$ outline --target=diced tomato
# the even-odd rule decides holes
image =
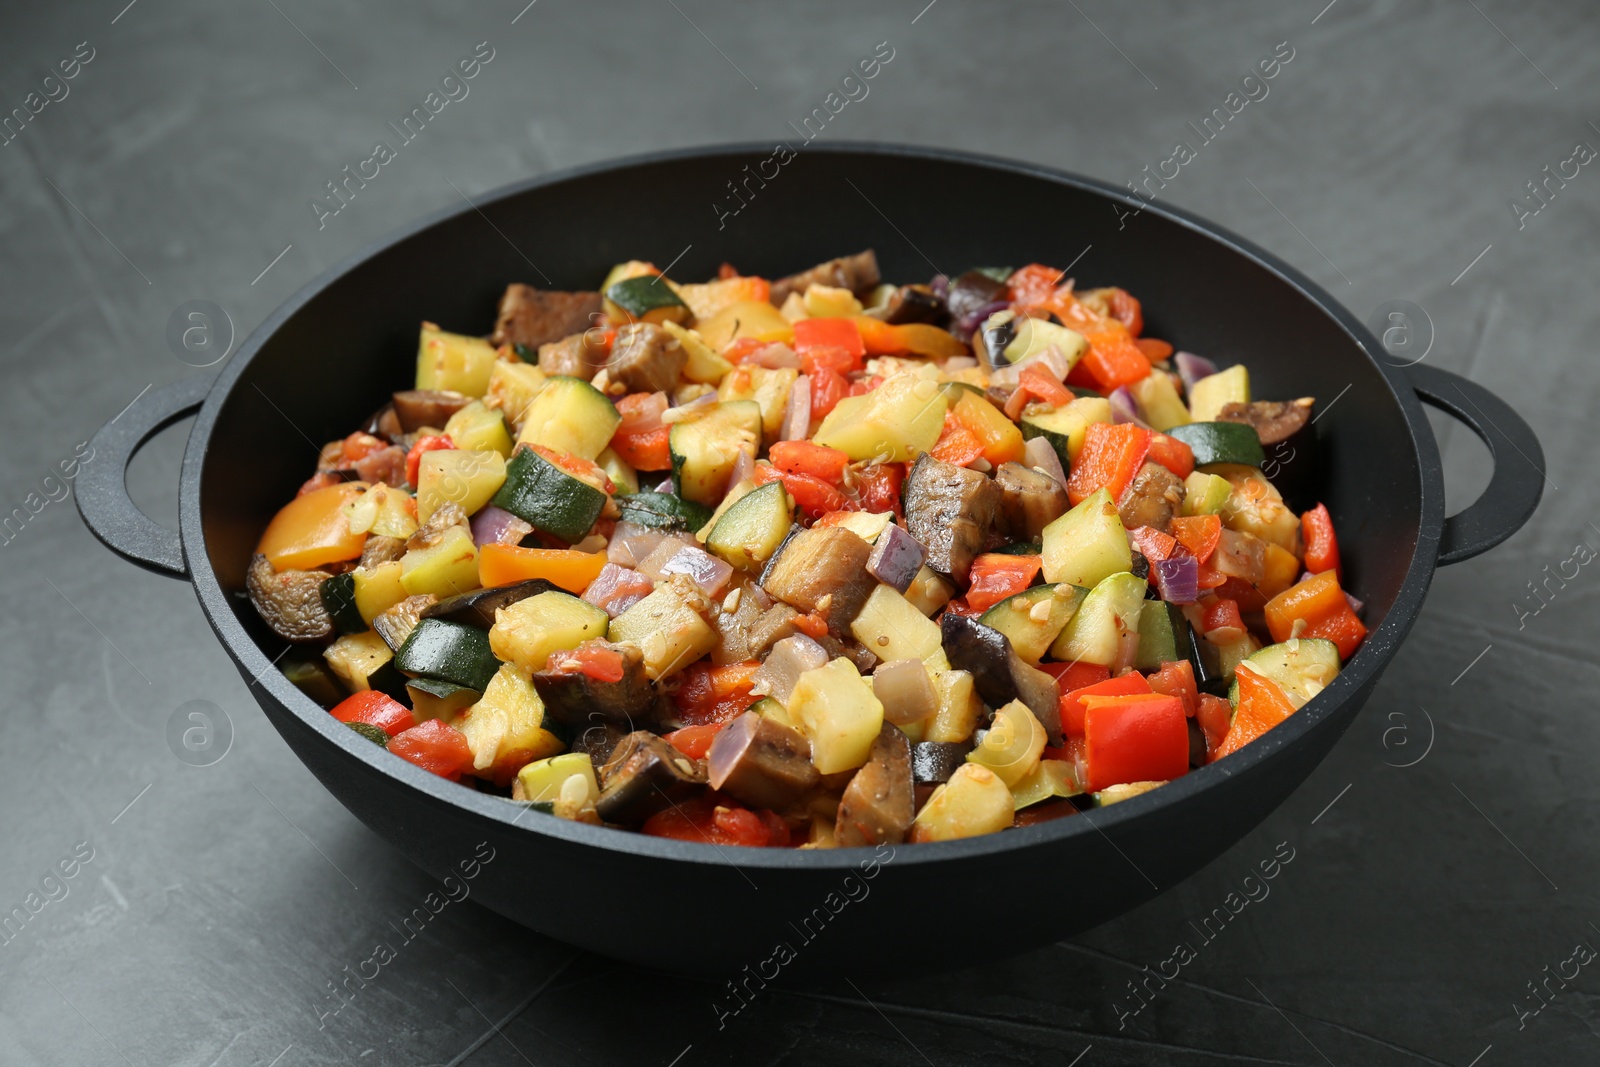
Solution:
[[[848,383],[847,396],[862,396],[881,385],[883,381],[882,376],[874,375],[866,379]]]
[[[679,712],[679,719],[687,725],[724,724],[746,711],[754,699],[751,693],[754,672],[761,665],[755,661],[716,667],[703,660],[691,665],[682,672],[682,681],[672,700]]]
[[[1224,580],[1212,590],[1214,595],[1234,600],[1238,604],[1241,614],[1262,610],[1268,599],[1255,584],[1237,577],[1224,575],[1218,571],[1212,572],[1222,576]]]
[[[1235,640],[1244,634],[1245,630],[1238,604],[1235,600],[1221,597],[1209,597],[1202,602],[1203,618],[1202,628],[1204,633],[1219,643]]]
[[[408,729],[393,737],[387,746],[388,751],[426,770],[451,780],[458,780],[462,774],[473,766],[473,754],[465,736],[459,731],[437,719],[431,719]]]
[[[1074,506],[1101,488],[1107,489],[1115,503],[1140,469],[1150,444],[1152,432],[1134,424],[1093,423],[1088,427],[1083,448],[1069,475],[1067,487],[1069,500]]]
[[[546,670],[570,674],[581,673],[598,682],[611,683],[621,681],[625,674],[623,658],[620,653],[606,646],[603,641],[597,639],[584,642],[571,650],[558,650],[551,653],[546,664]]]
[[[418,438],[406,455],[405,466],[408,483],[413,486],[418,485],[418,475],[421,457],[424,453],[435,450],[452,450],[456,447],[448,435],[425,435]]]
[[[1152,435],[1148,453],[1149,459],[1165,467],[1178,478],[1185,479],[1192,473],[1195,465],[1193,450],[1188,444],[1166,434],[1157,432]]]
[[[934,458],[959,466],[967,466],[983,456],[983,444],[953,413],[947,412],[941,434],[931,451]]]
[[[1142,555],[1150,562],[1158,562],[1171,558],[1178,550],[1178,542],[1172,535],[1152,527],[1141,526],[1129,531],[1129,536]]]
[[[740,337],[731,342],[723,350],[721,354],[723,358],[732,363],[737,364],[741,363],[756,352],[768,347],[772,342],[752,337]]]
[[[972,563],[970,573],[970,585],[965,598],[969,606],[979,611],[983,611],[1004,599],[1028,588],[1042,568],[1042,555],[1015,555],[1000,553],[989,553],[978,556]]]
[[[1203,564],[1210,558],[1219,543],[1221,534],[1221,520],[1219,516],[1214,515],[1174,517],[1170,525],[1171,533],[1190,555],[1194,556]]]
[[[891,512],[900,518],[903,514],[902,492],[906,471],[906,464],[895,462],[871,465],[860,472],[857,485],[858,496],[862,511],[878,513]]]
[[[1187,660],[1164,662],[1155,673],[1148,675],[1148,682],[1152,691],[1166,695],[1179,697],[1183,704],[1185,714],[1191,718],[1196,714],[1199,694],[1191,663]]]
[[[1240,665],[1235,674],[1239,689],[1238,705],[1225,738],[1210,757],[1211,760],[1219,759],[1237,750],[1266,732],[1293,713],[1294,708],[1287,696],[1277,684],[1244,665]]]
[[[1039,264],[1031,264],[1014,272],[1007,281],[1014,303],[1024,308],[1047,303],[1054,294],[1063,277],[1064,271]]]
[[[849,455],[841,450],[812,443],[808,441],[795,440],[774,442],[769,449],[769,456],[773,466],[784,473],[810,475],[836,486],[842,483],[845,470],[850,461]]]
[[[726,846],[764,847],[774,843],[772,830],[760,816],[750,810],[702,797],[669,807],[646,820],[641,829],[644,834],[679,840]],[[786,833],[782,844],[787,844]]]
[[[1127,291],[1118,287],[1113,287],[1109,289],[1108,302],[1108,309],[1110,316],[1122,324],[1132,337],[1137,337],[1142,333],[1143,325],[1141,302]]]
[[[969,604],[965,597],[958,597],[949,601],[944,608],[944,612],[963,617],[978,618],[984,611]]]
[[[350,467],[362,459],[389,446],[387,442],[371,434],[357,431],[345,438],[341,447],[340,466]]]
[[[1151,687],[1145,677],[1135,672],[1130,673],[1081,687],[1071,692],[1062,694],[1059,706],[1063,732],[1070,736],[1082,736],[1084,732],[1084,714],[1086,709],[1082,701],[1083,696],[1122,696],[1152,693]]]
[[[1197,583],[1200,591],[1214,590],[1226,584],[1228,580],[1228,576],[1213,568],[1203,564],[1199,567]]]
[[[1041,401],[1056,406],[1062,406],[1072,401],[1075,395],[1072,391],[1050,374],[1044,367],[1037,363],[1031,363],[1020,372],[1019,385]]]
[[[1230,728],[1233,708],[1227,699],[1210,694],[1200,694],[1195,717],[1206,739],[1208,754],[1215,753],[1222,744]]]
[[[1166,781],[1182,776],[1189,768],[1188,727],[1180,698],[1151,693],[1120,696],[1085,696],[1085,742],[1089,790],[1096,791],[1118,784],[1140,781]]]
[[[809,518],[815,519],[829,512],[855,510],[855,504],[834,486],[812,475],[782,471],[769,464],[757,464],[752,471],[752,481],[758,486],[780,480],[801,511]]]
[[[344,723],[360,722],[380,728],[392,738],[416,725],[416,720],[411,710],[384,693],[374,690],[363,690],[352,695],[330,709],[330,713],[337,720]]]
[[[1305,543],[1305,568],[1312,573],[1316,574],[1332,570],[1340,578],[1340,556],[1333,524],[1325,505],[1319,503],[1316,507],[1304,513],[1301,520],[1302,535]]]
[[[829,368],[820,368],[810,375],[811,409],[810,415],[813,420],[820,420],[832,411],[840,399],[847,395],[850,383],[843,375]]]
[[[859,369],[866,350],[861,333],[854,321],[847,318],[808,318],[793,323],[795,351],[804,358],[806,352],[813,349],[824,348],[842,350],[855,361],[852,369]]]
[[[626,434],[619,431],[612,437],[610,445],[622,461],[637,470],[646,471],[662,471],[671,468],[669,447],[670,427],[663,426],[656,429],[640,433]]]
[[[1151,338],[1140,337],[1135,340],[1135,344],[1150,362],[1155,363],[1169,358],[1174,352],[1173,346],[1167,341]]]
[[[820,369],[827,368],[842,374],[848,374],[862,369],[863,361],[842,348],[831,346],[817,346],[808,349],[799,355],[803,372],[807,374],[814,374]]]
[[[721,723],[710,723],[700,725],[688,726],[663,735],[663,739],[671,744],[686,756],[692,759],[700,759],[705,758],[713,741],[725,724]]]
[[[792,621],[795,628],[813,639],[820,639],[829,631],[826,619],[816,613],[809,613],[796,616]]]

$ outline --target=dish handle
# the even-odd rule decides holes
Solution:
[[[1421,401],[1460,420],[1482,440],[1490,451],[1494,466],[1490,482],[1476,502],[1444,521],[1437,562],[1446,565],[1470,559],[1499,544],[1523,526],[1536,509],[1546,480],[1544,455],[1537,437],[1527,422],[1493,392],[1464,377],[1439,368],[1415,365],[1404,370]]]
[[[125,483],[128,464],[150,438],[173,423],[197,413],[212,385],[210,377],[193,376],[144,395],[97,431],[90,443],[100,461],[82,466],[76,482],[76,500],[80,515],[91,532],[109,549],[131,562],[159,574],[177,578],[188,578],[179,534],[163,527],[143,513],[130,497]]]

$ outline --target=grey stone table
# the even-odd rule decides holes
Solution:
[[[551,0],[467,4],[105,0],[92,4],[6,4],[0,14],[0,114],[22,107],[0,150],[0,355],[5,367],[0,513],[24,506],[29,519],[0,544],[0,672],[6,695],[0,752],[0,914],[24,908],[0,942],[0,1062],[8,1065],[645,1064],[1429,1064],[1594,1063],[1600,1056],[1600,974],[1575,962],[1600,941],[1596,570],[1572,561],[1600,541],[1594,443],[1600,178],[1581,162],[1600,142],[1600,11],[1577,2],[1146,4],[1128,2],[739,5],[699,0],[597,5]],[[1364,318],[1391,299],[1414,302],[1413,351],[1495,389],[1540,429],[1550,466],[1544,502],[1530,526],[1489,556],[1440,572],[1422,617],[1361,719],[1302,790],[1238,846],[1182,885],[1105,927],[1014,960],[991,960],[983,935],[986,902],[925,901],[919,920],[941,928],[964,971],[765,995],[719,1029],[713,986],[635,971],[531,935],[470,903],[452,904],[409,942],[392,930],[433,886],[322,791],[267,726],[182,585],[126,567],[92,541],[63,497],[80,442],[147,388],[193,374],[166,339],[174,308],[201,299],[224,308],[238,337],[327,266],[419,215],[539,172],[657,148],[785,137],[882,41],[894,58],[822,136],[959,146],[1128,182],[1157,167],[1280,43],[1293,59],[1159,192],[1292,260]],[[483,41],[493,59],[337,216],[310,206]],[[129,484],[152,513],[172,523],[183,431],[175,427],[138,458]],[[183,764],[167,741],[176,708],[209,701],[230,748],[213,766]],[[1469,433],[1439,423],[1453,508],[1485,484],[1487,453]],[[1195,927],[1277,849],[1294,857],[1209,941]],[[380,939],[399,944],[395,957],[349,1001],[329,993]],[[1198,952],[1176,979],[1140,1001],[1128,989],[1187,940]],[[659,921],[713,921],[715,901],[660,901]],[[551,907],[581,905],[556,874]]]

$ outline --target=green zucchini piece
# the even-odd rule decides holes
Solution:
[[[1070,472],[1073,459],[1081,449],[1086,438],[1088,426],[1094,422],[1112,422],[1110,401],[1102,397],[1080,397],[1064,406],[1053,410],[1023,415],[1019,427],[1025,440],[1043,436],[1056,451],[1065,470]]]
[[[1014,364],[1036,355],[1053,346],[1067,359],[1069,368],[1076,364],[1088,347],[1088,342],[1082,335],[1062,325],[1043,319],[1020,316],[1012,321],[1013,333],[1002,354],[1007,361]]]
[[[353,570],[329,578],[320,584],[319,593],[322,604],[342,634],[354,634],[364,632],[368,627],[356,605],[354,592],[355,576]]]
[[[612,402],[589,382],[574,377],[552,376],[529,404],[523,416],[519,444],[540,445],[561,452],[567,452],[592,461],[607,447],[621,419]]]
[[[320,657],[310,658],[316,654],[302,651],[297,653],[290,653],[281,663],[282,672],[288,680],[313,700],[324,707],[331,707],[349,695],[344,691]]]
[[[685,322],[690,316],[690,309],[660,274],[621,279],[604,289],[604,297],[619,309],[631,320],[659,323],[664,321]]]
[[[1077,661],[1108,666],[1115,662],[1118,642],[1123,635],[1137,630],[1145,603],[1146,581],[1125,571],[1109,575],[1093,587],[1050,649],[1050,653],[1056,660]]]
[[[1178,636],[1188,624],[1177,607],[1163,602],[1147,602],[1140,612],[1138,626],[1140,641],[1134,665],[1140,671],[1158,670],[1162,664],[1187,658],[1187,648],[1180,649]]]
[[[611,448],[607,447],[597,457],[596,462],[603,470],[621,494],[637,493],[640,488],[637,472],[629,465]]]
[[[710,508],[672,494],[649,491],[643,491],[617,498],[622,520],[653,528],[671,531],[697,531],[710,521],[712,513]]]
[[[1032,542],[1016,542],[991,550],[994,554],[1017,555],[1038,555],[1042,553],[1042,542],[1036,541]]]
[[[395,655],[395,666],[408,677],[438,679],[482,693],[500,666],[490,646],[488,633],[479,628],[440,619],[421,619]]]
[[[517,516],[540,530],[574,544],[584,538],[604,509],[607,494],[558,468],[531,449],[518,449],[506,466],[505,481],[492,499],[493,504]]]
[[[1219,513],[1226,504],[1232,492],[1231,484],[1225,478],[1202,471],[1194,471],[1186,478],[1183,511],[1184,516],[1201,516]]]
[[[440,719],[448,723],[452,721],[458,712],[478,702],[483,694],[478,690],[440,679],[418,678],[407,681],[406,687],[414,715],[419,723],[431,719]]]
[[[1042,574],[1047,582],[1061,582],[1091,588],[1111,574],[1130,571],[1133,560],[1126,532],[1107,490],[1102,488],[1047,525],[1041,533]]]
[[[705,543],[707,550],[744,571],[759,572],[787,536],[793,521],[793,506],[782,482],[772,482],[752,490],[732,505],[716,523]]]
[[[986,267],[981,266],[971,268],[971,272],[980,274],[994,281],[1004,284],[1014,272],[1013,268],[1006,266],[992,266]]]
[[[1203,378],[1196,382],[1190,391],[1188,405],[1191,418],[1196,422],[1214,421],[1227,403],[1248,404],[1251,400],[1248,370],[1242,363]]]
[[[1338,675],[1340,667],[1337,646],[1324,639],[1300,638],[1267,646],[1247,657],[1245,661],[1260,674],[1277,683],[1297,708],[1303,705],[1329,684]]]
[[[1256,430],[1248,424],[1228,422],[1194,422],[1184,425],[1171,427],[1167,432],[1170,436],[1189,445],[1193,451],[1196,467],[1220,463],[1245,465],[1259,468],[1266,459]]]
[[[387,733],[381,728],[366,722],[350,722],[345,724],[354,732],[367,740],[376,744],[380,747],[386,748],[389,738]]]
[[[323,653],[327,665],[352,693],[370,689],[378,691],[402,701],[406,699],[405,678],[395,667],[394,653],[376,632],[369,630],[360,634],[346,635],[335,640]]]
[[[722,401],[703,416],[673,424],[668,435],[674,485],[680,498],[713,507],[724,495],[740,452],[747,453],[752,462],[761,444],[762,418],[759,403],[750,400]]]
[[[1006,635],[1018,655],[1031,664],[1037,664],[1083,603],[1090,591],[1065,583],[1033,587],[1013,595],[992,606],[980,618],[980,622]]]

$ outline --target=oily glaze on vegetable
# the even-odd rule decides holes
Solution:
[[[1321,503],[1297,514],[1314,465],[1269,461],[1285,443],[1312,457],[1314,398],[1255,399],[1244,365],[1221,368],[1145,333],[1140,302],[1121,288],[1081,289],[1044,264],[887,286],[869,249],[778,280],[744,276],[725,264],[715,280],[681,284],[642,260],[619,264],[589,293],[509,286],[488,340],[421,325],[414,381],[352,435],[324,446],[317,471],[266,528],[249,570],[248,593],[268,629],[302,647],[284,671],[362,738],[430,771],[550,815],[719,845],[820,848],[948,840],[1054,818],[1144,793],[1257,739],[1327,687],[1367,634],[1359,604],[1344,591],[1333,518]]]

